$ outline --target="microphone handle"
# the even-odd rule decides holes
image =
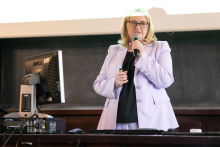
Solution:
[[[139,55],[139,53],[138,49],[134,49],[133,54],[135,57],[136,59]]]

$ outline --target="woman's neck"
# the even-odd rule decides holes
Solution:
[[[127,49],[128,52],[133,52],[133,51],[129,46]]]

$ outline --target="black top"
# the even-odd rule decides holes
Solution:
[[[118,106],[117,117],[117,123],[127,123],[138,122],[137,115],[137,114],[136,95],[134,83],[133,81],[134,75],[135,66],[134,65],[135,57],[133,56],[133,52],[127,52],[122,68],[123,68],[123,71],[127,71],[128,81],[127,83],[123,84],[123,87],[120,94]]]

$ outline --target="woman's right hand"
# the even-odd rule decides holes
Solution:
[[[127,77],[127,71],[123,71],[125,72],[120,72],[115,75],[115,89],[118,89],[116,88],[123,86],[121,85],[128,82]]]

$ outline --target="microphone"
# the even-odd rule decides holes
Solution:
[[[138,40],[139,42],[140,36],[138,34],[134,34],[132,37],[133,41]],[[134,49],[133,54],[135,57],[136,59],[139,55],[139,53],[138,49]]]

